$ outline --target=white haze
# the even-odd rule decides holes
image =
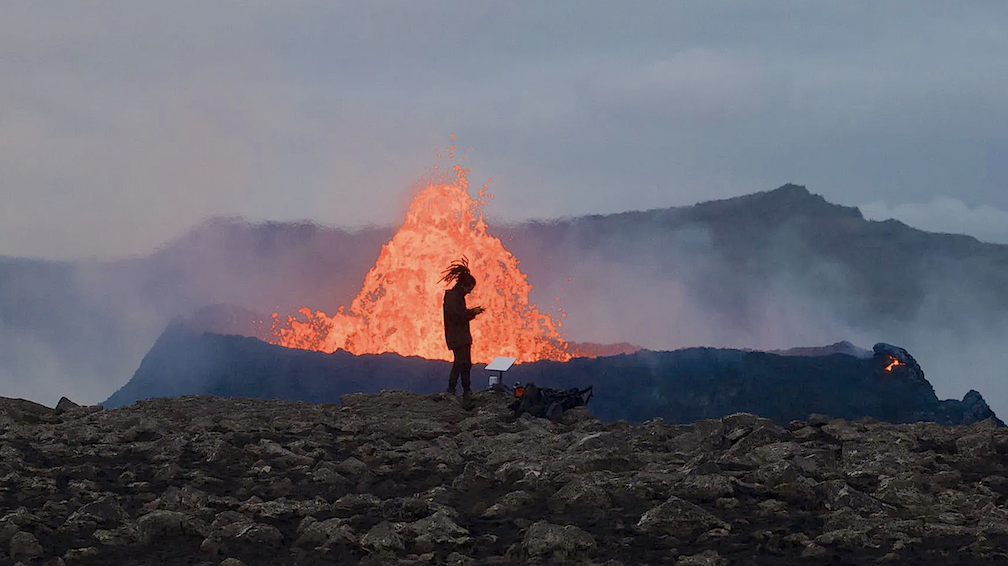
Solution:
[[[903,203],[890,206],[884,201],[876,201],[859,207],[866,218],[876,220],[895,219],[915,228],[936,232],[969,235],[986,242],[1008,244],[1008,211],[989,205],[970,207],[958,199],[943,196],[934,198],[928,203]]]
[[[764,288],[749,288],[733,283],[734,275],[700,230],[691,230],[683,239],[689,242],[682,249],[661,249],[671,268],[658,267],[653,252],[607,250],[574,256],[572,269],[558,272],[545,291],[534,287],[534,298],[542,304],[550,304],[548,294],[561,298],[557,303],[569,313],[563,326],[570,340],[606,343],[627,342],[651,349],[662,350],[704,346],[737,348],[776,349],[807,345],[825,345],[844,340],[855,342],[864,335],[840,320],[833,307],[809,292],[808,288],[785,273]],[[707,295],[704,281],[718,281],[724,285],[715,295]],[[839,278],[832,264],[821,264],[820,271]],[[611,243],[614,248],[625,245],[616,240]],[[695,276],[698,272],[704,274],[703,280]]]

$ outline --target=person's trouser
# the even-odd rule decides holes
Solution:
[[[453,349],[454,356],[454,360],[449,377],[448,391],[454,393],[457,386],[458,379],[461,375],[463,392],[470,392],[471,384],[471,369],[472,365],[471,358],[471,344],[465,344]]]

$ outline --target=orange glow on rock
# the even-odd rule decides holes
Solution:
[[[892,356],[889,356],[891,362],[884,368],[886,372],[891,372],[894,368],[898,366],[905,365],[904,363],[900,361],[896,358]]]
[[[565,361],[572,358],[558,330],[560,323],[528,302],[531,285],[519,268],[519,261],[505,248],[500,240],[488,233],[482,210],[491,196],[483,188],[477,201],[468,196],[468,170],[456,165],[451,176],[425,185],[414,199],[398,232],[386,243],[349,308],[341,306],[334,315],[302,308],[297,316],[288,316],[284,322],[275,312],[273,324],[275,343],[288,347],[328,352],[343,349],[357,355],[391,352],[406,356],[451,360],[444,338],[442,302],[446,285],[440,281],[443,271],[451,262],[465,255],[478,284],[467,298],[468,307],[483,306],[487,310],[471,322],[474,362],[485,363],[497,356],[515,357],[520,363],[546,359]]]

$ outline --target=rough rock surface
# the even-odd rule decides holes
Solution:
[[[1008,430],[991,421],[955,427],[926,423],[896,425],[866,420],[855,422],[818,415],[783,426],[748,413],[676,426],[657,419],[635,425],[596,421],[585,408],[567,412],[561,424],[529,417],[510,419],[506,396],[480,392],[468,412],[449,396],[390,392],[348,395],[337,405],[203,397],[161,398],[113,410],[70,408],[62,412],[0,398],[0,563],[87,565],[466,564],[855,564],[876,563],[938,565],[1008,562],[1004,541],[1008,534]]]

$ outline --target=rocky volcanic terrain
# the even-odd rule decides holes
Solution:
[[[989,421],[952,428],[926,423],[897,425],[814,416],[784,427],[747,413],[678,426],[655,420],[636,425],[597,422],[586,409],[569,410],[561,424],[527,416],[511,419],[506,394],[479,393],[468,412],[449,396],[390,392],[344,396],[341,405],[200,397],[154,399],[112,411],[64,405],[58,411],[23,401],[0,398],[0,563],[29,565],[200,564],[219,566],[295,564],[524,564],[532,563],[720,565],[727,564],[966,564],[1008,562],[1008,478],[1008,430]]]

